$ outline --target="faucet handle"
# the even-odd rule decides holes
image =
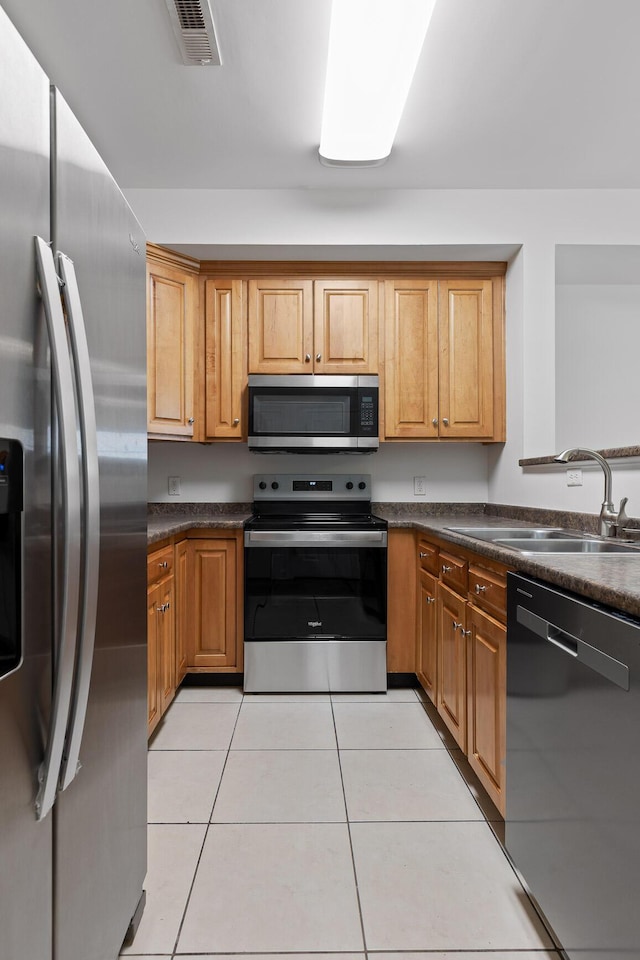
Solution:
[[[623,527],[625,527],[629,519],[626,513],[625,507],[628,501],[628,496],[621,499],[616,522],[616,527],[618,531],[621,531]]]

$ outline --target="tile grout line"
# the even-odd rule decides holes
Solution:
[[[345,810],[346,824],[352,863],[353,874],[360,922],[364,956],[368,958],[367,948],[367,944],[361,900],[351,832],[351,828],[341,761],[339,742],[337,730],[333,699],[331,697],[331,714],[334,728],[334,732],[336,743],[336,749],[343,799]]]
[[[231,746],[242,708],[244,704],[244,696],[240,703],[229,742],[220,777],[211,808],[202,843],[196,864],[182,916],[171,953],[172,960],[176,957],[179,941],[190,902],[196,878],[210,829],[213,825],[211,819],[222,781],[231,749]]]

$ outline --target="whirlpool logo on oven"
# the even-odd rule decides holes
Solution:
[[[323,626],[322,625],[322,621],[308,621],[308,626],[314,628]]]

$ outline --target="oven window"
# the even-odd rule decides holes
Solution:
[[[362,639],[384,639],[386,635],[386,550],[366,548],[332,548],[288,547],[284,548],[255,548],[245,550],[245,635],[247,639],[295,639],[315,637]]]
[[[352,399],[351,394],[339,393],[328,395],[324,390],[321,397],[316,390],[308,394],[296,392],[295,394],[261,393],[254,394],[252,402],[252,434],[257,435],[277,436],[282,435],[302,435],[317,436],[325,434],[333,436],[351,435]]]

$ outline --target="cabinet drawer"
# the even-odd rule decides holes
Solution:
[[[418,537],[417,548],[418,563],[421,569],[432,574],[437,577],[439,573],[439,549],[435,546]]]
[[[472,564],[469,568],[469,599],[474,605],[486,610],[504,621],[506,617],[506,577],[496,571],[489,570]]]
[[[439,558],[439,572],[442,582],[446,584],[459,593],[467,594],[468,572],[468,565],[467,561],[459,557],[440,551]]]
[[[173,574],[174,562],[174,549],[172,545],[155,551],[147,556],[147,580],[150,585],[169,575]]]

